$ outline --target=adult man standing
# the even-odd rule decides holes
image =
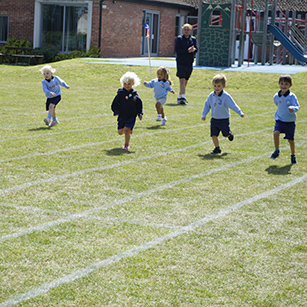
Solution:
[[[177,100],[178,104],[187,104],[186,96],[185,94],[185,90],[193,69],[193,64],[195,55],[198,50],[196,37],[190,35],[192,30],[192,26],[187,23],[182,26],[183,34],[176,37],[175,45],[177,72],[176,76],[179,78],[180,86],[180,91]]]

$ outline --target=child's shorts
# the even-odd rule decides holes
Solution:
[[[160,102],[161,106],[162,109],[164,107],[162,106],[166,103],[167,99],[166,97],[164,98],[158,98],[160,99],[156,98],[156,102]]]
[[[54,104],[55,106],[59,103],[61,99],[61,95],[58,95],[58,96],[50,98],[47,98],[46,103],[46,111],[49,111],[49,108],[50,104]]]
[[[135,124],[136,118],[136,117],[123,118],[119,116],[118,119],[118,130],[123,129],[125,127],[131,128],[131,130],[133,129]]]
[[[211,118],[211,137],[214,136],[218,136],[221,130],[223,136],[227,138],[230,134],[230,123],[229,118],[223,119],[217,119]]]
[[[187,80],[189,80],[190,77],[192,73],[193,67],[193,65],[186,65],[178,64],[177,62],[177,71],[176,76],[179,78],[183,78]]]
[[[294,136],[295,130],[296,125],[295,122],[285,122],[278,120],[276,120],[274,131],[278,131],[281,133],[285,133],[285,135],[284,139],[293,140],[294,140]]]

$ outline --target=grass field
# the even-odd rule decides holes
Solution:
[[[201,113],[206,98],[212,90],[211,79],[217,72],[195,69],[187,89],[188,106],[176,105],[176,95],[169,94],[165,110],[168,121],[164,128],[158,124],[151,90],[141,85],[136,88],[143,101],[145,118],[137,122],[131,139],[129,152],[123,151],[124,137],[117,134],[116,118],[112,116],[110,105],[120,85],[119,78],[128,70],[136,72],[142,81],[150,79],[148,67],[132,67],[106,64],[97,65],[76,59],[54,63],[58,75],[72,87],[68,90],[63,89],[62,100],[56,110],[60,124],[49,129],[42,121],[46,116],[44,95],[41,86],[42,74],[38,71],[41,66],[23,67],[0,65],[1,102],[0,107],[0,228],[1,234],[0,257],[0,306],[269,306],[307,306],[307,248],[306,244],[307,162],[307,72],[294,74],[292,90],[298,97],[301,107],[298,113],[296,136],[297,165],[290,165],[290,149],[287,141],[281,138],[281,157],[275,161],[268,158],[274,149],[273,134],[275,106],[272,97],[278,90],[278,74],[224,72],[228,80],[226,88],[246,115],[243,119],[231,112],[231,127],[235,137],[233,142],[221,138],[222,155],[210,155],[213,146],[210,136],[210,115],[205,122],[201,121]],[[175,69],[170,69],[175,89],[178,94],[178,80],[175,76]]]

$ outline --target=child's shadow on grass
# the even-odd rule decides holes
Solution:
[[[171,107],[180,106],[187,106],[185,104],[173,103],[166,103],[166,105]]]
[[[41,127],[37,128],[28,129],[28,131],[37,131],[44,130],[48,130],[52,127],[46,126],[45,127]]]
[[[107,155],[112,156],[118,156],[122,155],[127,154],[135,153],[135,151],[127,150],[125,150],[121,148],[112,148],[114,149],[104,150],[105,151]]]
[[[284,175],[291,174],[291,169],[292,165],[290,164],[288,165],[287,165],[280,167],[276,165],[272,165],[265,169],[268,173],[268,174],[279,175]]]
[[[211,154],[199,155],[197,155],[201,158],[205,160],[221,159],[222,159],[228,155],[228,153],[224,153],[220,155],[216,154]]]
[[[146,129],[151,130],[157,130],[165,127],[164,125],[163,127],[160,123],[159,125],[149,126],[151,127],[146,127]]]

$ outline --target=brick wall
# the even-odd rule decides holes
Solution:
[[[34,13],[34,0],[16,0],[12,1],[0,0],[0,15],[9,15],[9,38],[13,36],[19,39],[25,39],[32,42],[33,40]]]
[[[102,30],[101,53],[103,57],[123,57],[140,56],[141,52],[141,36],[143,23],[142,18],[142,13],[144,9],[159,12],[160,12],[160,26],[159,49],[159,56],[174,56],[175,27],[177,10],[173,8],[170,8],[123,1],[115,1],[107,0],[102,3],[107,6],[102,13]],[[94,28],[94,22],[99,28],[99,12],[93,21],[93,30]],[[92,35],[92,40],[98,42],[98,35],[95,30]],[[189,12],[181,12],[181,14],[186,14]],[[97,8],[99,10],[99,4]]]
[[[135,57],[141,55],[141,37],[143,25],[142,14],[144,9],[160,13],[160,31],[158,56],[174,56],[175,28],[177,9],[162,6],[146,5],[142,3],[135,3],[128,1],[115,0],[113,4],[113,0],[104,0],[103,5],[107,7],[102,10],[101,56],[106,57]],[[9,37],[15,36],[18,39],[24,39],[33,42],[34,13],[34,8],[35,0],[16,0],[12,1],[6,0],[0,0],[0,15],[9,15]],[[99,24],[100,0],[93,0],[93,6],[92,27],[91,40],[92,44],[98,47],[99,33]],[[188,11],[181,11],[180,14],[188,14]]]

